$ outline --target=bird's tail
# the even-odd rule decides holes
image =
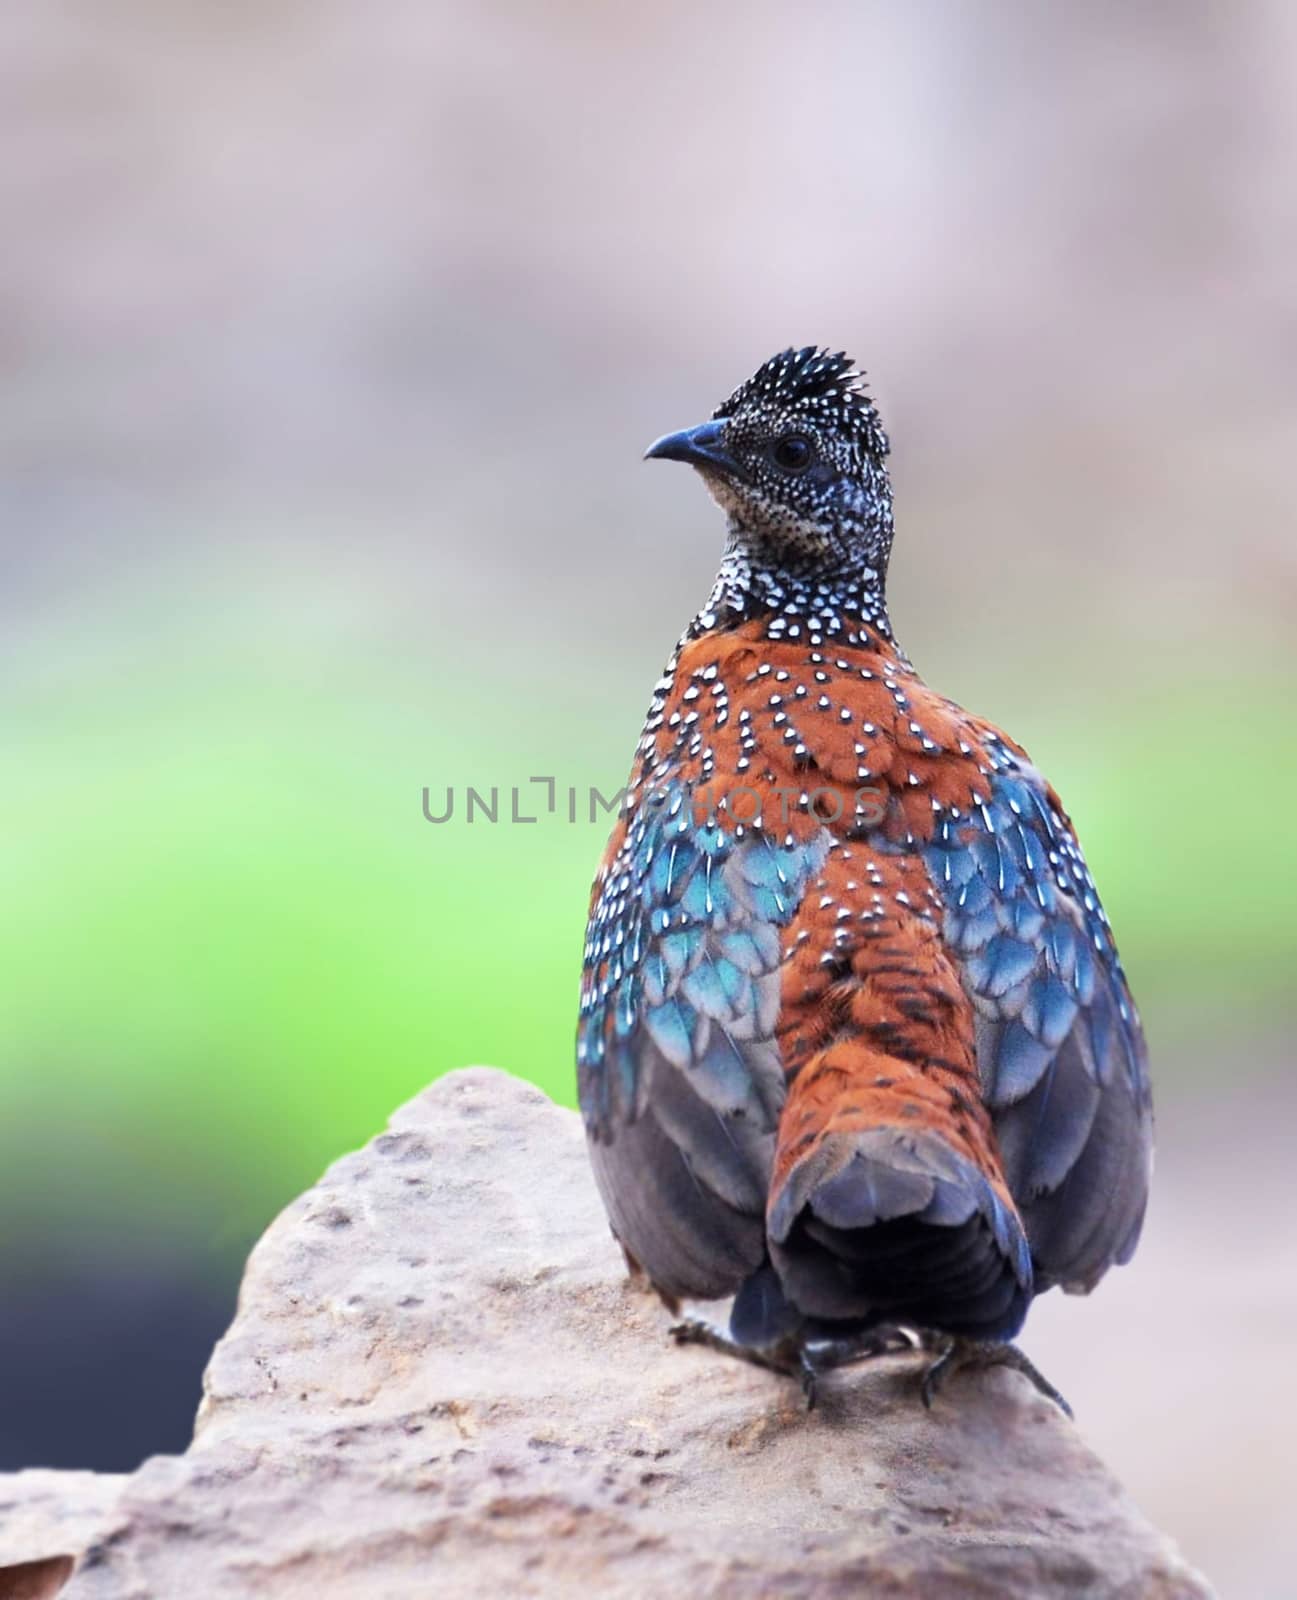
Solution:
[[[868,1324],[890,1322],[988,1340],[1009,1340],[1021,1327],[1032,1292],[1032,1264],[1025,1232],[1000,1174],[998,1156],[980,1104],[955,1105],[910,1063],[870,1051],[856,1039],[828,1050],[798,1074],[782,1116],[767,1218],[769,1256],[786,1298],[807,1318]]]

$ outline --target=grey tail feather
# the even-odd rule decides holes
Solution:
[[[884,1127],[824,1140],[790,1172],[767,1221],[771,1258],[785,1296],[805,1316],[870,1324],[893,1322],[983,1339],[1009,1340],[1020,1328],[1033,1292],[1032,1265],[1023,1227],[980,1171],[933,1132]]]

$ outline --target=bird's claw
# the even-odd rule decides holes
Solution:
[[[1021,1350],[1015,1345],[956,1338],[947,1340],[922,1375],[920,1391],[924,1406],[929,1410],[952,1374],[965,1367],[1004,1366],[1023,1374],[1038,1392],[1057,1406],[1069,1419],[1073,1417],[1072,1409],[1066,1400]]]

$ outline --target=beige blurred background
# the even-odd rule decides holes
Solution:
[[[843,345],[868,367],[893,439],[899,529],[891,590],[897,630],[929,680],[1008,726],[1055,778],[1078,822],[1148,1020],[1161,1110],[1158,1184],[1142,1254],[1087,1302],[1043,1299],[1026,1342],[1136,1497],[1228,1595],[1270,1600],[1293,1590],[1295,1254],[1290,1012],[1297,848],[1285,805],[1296,781],[1293,483],[1297,438],[1297,9],[1279,0],[1040,6],[1016,3],[612,5],[329,0],[9,0],[0,14],[0,965],[0,1464],[123,1466],[183,1443],[206,1349],[228,1315],[243,1249],[278,1206],[437,1071],[489,1059],[572,1101],[571,1035],[585,898],[603,827],[433,830],[419,818],[420,785],[621,782],[655,674],[711,577],[721,529],[696,484],[637,459],[652,436],[698,420],[763,358],[790,341]]]

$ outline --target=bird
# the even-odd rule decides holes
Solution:
[[[926,1406],[962,1367],[1013,1366],[1066,1411],[1066,1403],[1015,1342],[1034,1297],[1053,1287],[1085,1294],[1137,1248],[1152,1169],[1152,1113],[1146,1041],[1107,919],[1063,803],[1019,743],[926,685],[895,637],[885,591],[894,527],[888,437],[864,375],[844,352],[809,345],[773,355],[701,424],[657,439],[645,457],[693,466],[727,521],[719,571],[658,680],[589,906],[577,1041],[577,1086],[596,1182],[628,1268],[678,1314],[682,1302],[732,1300],[727,1326],[686,1317],[674,1335],[800,1379],[812,1404],[823,1373],[890,1349],[921,1348]]]

